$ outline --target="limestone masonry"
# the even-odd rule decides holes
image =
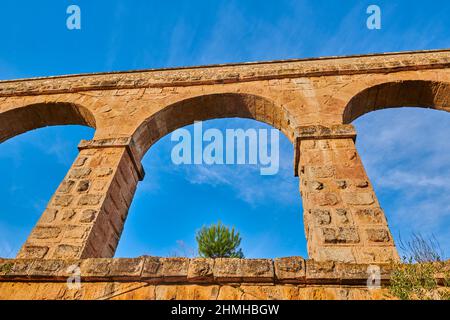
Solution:
[[[96,128],[93,140],[80,142],[78,155],[15,260],[1,262],[17,269],[17,277],[6,267],[0,268],[0,298],[28,297],[37,298],[67,298],[65,283],[60,281],[64,273],[60,266],[74,261],[80,263],[92,292],[78,293],[78,298],[99,298],[98,293],[118,288],[131,292],[142,292],[129,298],[152,298],[204,297],[218,298],[224,291],[229,298],[253,297],[294,299],[294,295],[315,299],[314,292],[336,298],[376,298],[364,287],[362,295],[347,291],[347,296],[340,296],[346,285],[363,286],[363,279],[343,276],[338,266],[350,264],[349,271],[370,264],[385,264],[399,259],[386,219],[355,147],[356,132],[351,122],[366,113],[380,109],[407,106],[418,106],[448,111],[450,99],[450,50],[439,50],[358,56],[222,65],[199,67],[51,77],[0,82],[0,142],[30,130],[51,125],[78,124]],[[264,122],[282,131],[293,142],[295,175],[300,177],[300,190],[310,263],[331,264],[338,269],[326,274],[326,282],[313,282],[306,262],[306,275],[286,280],[279,262],[243,260],[239,264],[239,277],[221,275],[220,261],[214,264],[214,275],[201,284],[194,284],[186,273],[201,260],[180,260],[181,279],[162,267],[152,281],[147,281],[145,268],[150,258],[126,259],[107,259],[113,257],[138,183],[145,175],[140,160],[157,140],[176,129],[191,124],[195,121],[230,117],[250,118]],[[108,265],[108,272],[97,274],[90,264]],[[125,265],[127,281],[125,286],[120,271]],[[172,277],[177,278],[178,284],[166,284]],[[223,281],[237,283],[240,287],[224,285]],[[256,276],[254,268],[264,268]],[[247,283],[258,282],[256,287]]]

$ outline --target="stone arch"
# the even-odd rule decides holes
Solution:
[[[420,80],[402,80],[400,81],[386,82],[369,87],[361,91],[351,98],[344,110],[343,115],[343,123],[348,124],[366,113],[381,109],[389,108],[408,107],[417,107],[430,108],[439,110],[450,111],[450,83],[436,81]]]
[[[63,125],[84,125],[96,129],[96,120],[93,113],[85,107],[73,103],[65,102],[57,102],[53,103],[40,103],[27,105],[22,107],[16,108],[0,113],[0,143],[15,136],[31,130],[48,126]]]
[[[154,143],[164,136],[177,129],[193,123],[197,121],[225,118],[235,118],[235,117],[252,119],[266,123],[278,129],[287,136],[292,143],[294,139],[294,129],[296,126],[287,110],[264,97],[245,93],[217,93],[192,97],[174,103],[155,113],[148,118],[138,127],[133,136],[139,158],[141,158]]]

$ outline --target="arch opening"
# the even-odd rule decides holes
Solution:
[[[197,121],[203,121],[215,119],[230,118],[238,118],[253,119],[267,124],[281,131],[292,142],[294,138],[294,129],[296,126],[292,118],[287,110],[264,97],[250,94],[240,93],[218,93],[214,94],[203,95],[185,99],[170,105],[146,119],[137,129],[133,135],[139,156],[143,157],[149,148],[156,142],[163,137],[177,129],[191,124]]]
[[[400,81],[382,83],[365,89],[355,95],[348,103],[344,110],[343,117],[343,123],[347,124],[367,113],[377,110],[390,108],[411,107],[416,107],[429,108],[447,111],[450,111],[449,107],[450,101],[450,84],[442,82],[421,80],[404,80]]]
[[[0,258],[14,258],[28,237],[47,206],[49,200],[67,173],[78,153],[77,147],[81,139],[91,139],[95,133],[92,128],[75,125],[55,126],[30,131],[0,143],[0,175],[2,179],[0,186],[0,192],[3,196],[0,214]]]
[[[449,109],[444,99],[443,102],[413,107],[407,107],[378,110],[364,115],[353,121],[358,133],[357,148],[381,204],[389,221],[389,225],[401,256],[406,256],[411,253],[403,250],[400,241],[407,241],[414,234],[420,234],[426,239],[435,237],[443,250],[439,253],[442,259],[448,259],[450,250],[450,235],[448,231],[450,227],[450,220],[448,180],[450,179],[450,168],[447,164],[450,160],[450,144],[447,138],[450,134],[450,117],[443,112]],[[414,103],[421,100],[415,98]],[[438,110],[427,110],[431,108]]]
[[[64,102],[56,103],[41,103],[23,106],[0,113],[0,143],[1,143],[17,135],[36,129],[49,126],[64,125],[82,125],[96,129],[96,121],[92,112],[85,107],[76,104]]]
[[[176,142],[171,141],[169,133],[154,143],[142,161],[147,173],[145,179],[139,184],[115,257],[121,257],[147,254],[161,256],[196,256],[195,232],[204,225],[209,225],[220,220],[227,225],[234,226],[241,232],[243,249],[246,257],[273,257],[298,255],[306,257],[306,241],[303,231],[302,207],[300,195],[298,191],[298,179],[293,174],[293,151],[292,144],[287,137],[280,135],[280,171],[274,176],[261,176],[257,165],[208,165],[204,164],[176,165],[171,161],[171,151]],[[231,119],[223,117],[202,122],[204,131],[213,128],[223,132],[227,129],[274,129],[265,123],[241,117]],[[193,134],[194,125],[182,126]]]

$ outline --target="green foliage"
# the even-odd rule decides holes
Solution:
[[[400,248],[403,252],[403,263],[398,263],[393,266],[393,270],[391,274],[390,285],[389,289],[391,294],[396,297],[403,300],[450,300],[450,271],[448,267],[449,262],[442,262],[442,255],[439,244],[434,237],[426,239],[419,234],[413,234],[410,240],[405,243],[400,239]],[[438,278],[443,279],[443,283],[438,282]]]
[[[196,238],[198,245],[198,250],[201,257],[214,258],[243,258],[244,256],[242,250],[238,248],[241,242],[241,238],[238,231],[237,233],[233,227],[230,231],[230,227],[224,226],[220,221],[218,223],[210,226],[203,226],[197,233]]]
[[[10,272],[12,270],[13,264],[14,263],[5,263],[7,264],[0,265],[0,273],[6,273],[6,274]]]
[[[421,263],[399,264],[395,266],[391,276],[390,292],[395,296],[403,300],[432,300],[448,299],[448,291],[443,288],[439,288],[436,277],[442,269],[442,263],[437,263],[427,262],[425,263]]]

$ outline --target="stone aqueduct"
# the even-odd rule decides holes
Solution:
[[[310,259],[318,263],[331,262],[357,264],[385,263],[399,258],[384,215],[355,147],[356,132],[351,122],[362,115],[378,109],[408,106],[417,106],[449,111],[450,105],[450,50],[439,50],[341,57],[220,65],[197,67],[51,77],[0,82],[0,142],[30,130],[51,125],[79,124],[96,128],[93,140],[80,142],[78,156],[14,261],[76,260],[113,257],[137,184],[144,176],[141,160],[149,148],[160,138],[176,129],[200,120],[235,117],[248,118],[264,122],[282,131],[295,147],[294,174],[300,176],[300,191],[304,209],[303,215]]]

